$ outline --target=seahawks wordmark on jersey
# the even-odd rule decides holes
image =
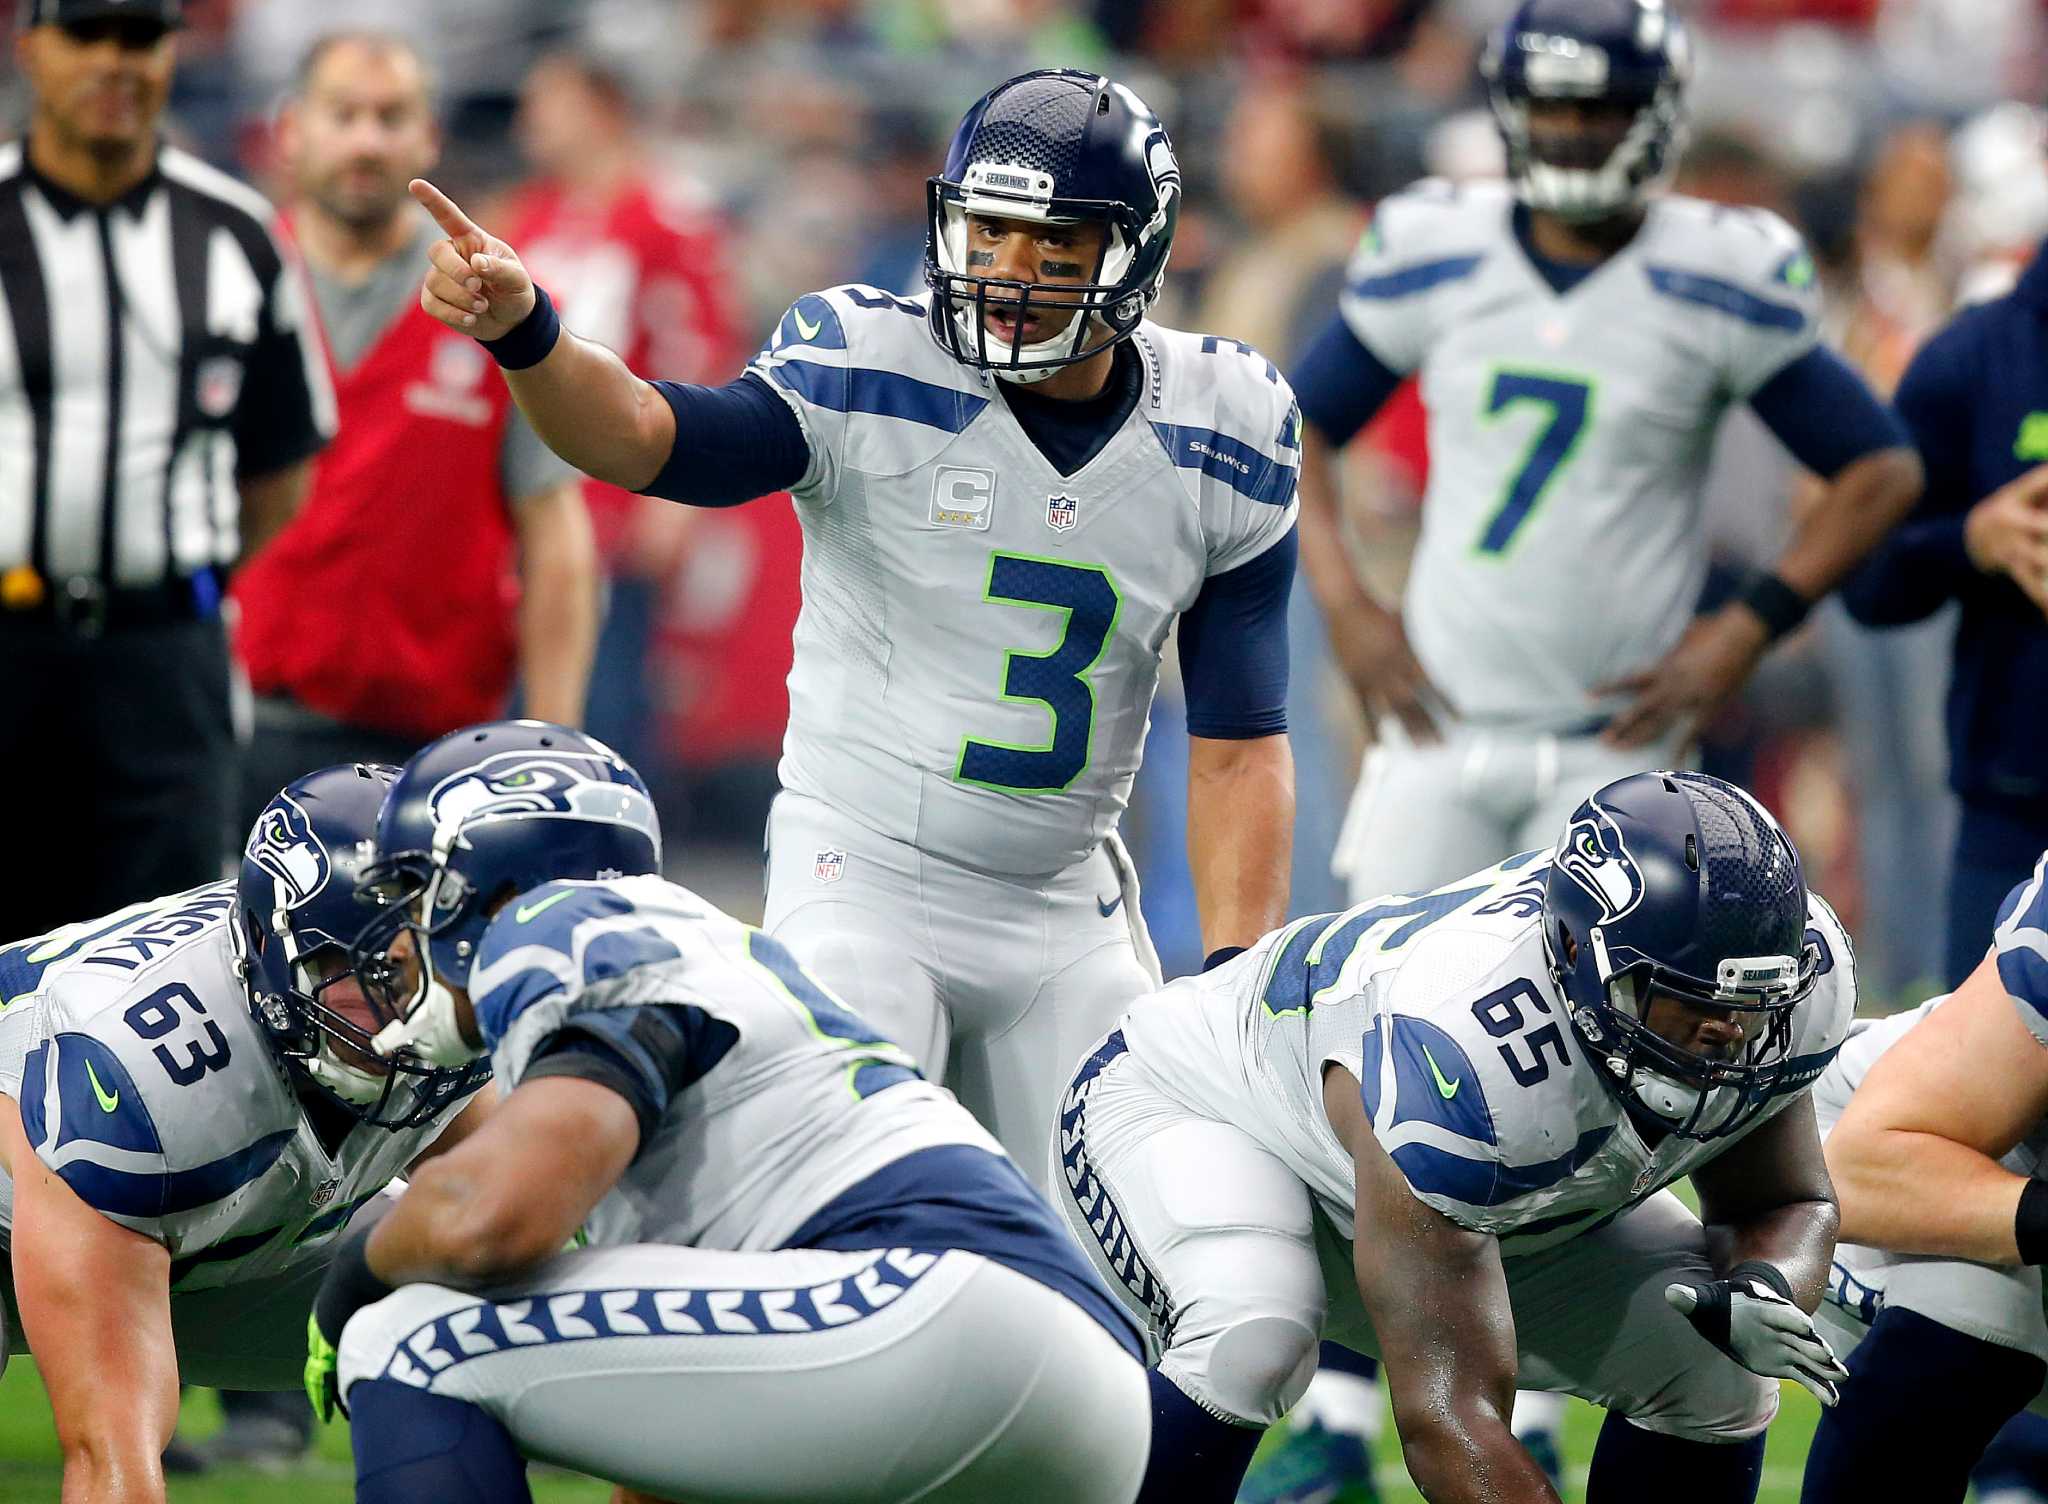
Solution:
[[[1176,984],[1133,1009],[1120,1027],[1130,1047],[1179,1098],[1245,1129],[1300,1176],[1347,1237],[1354,1219],[1355,1166],[1327,1120],[1321,1091],[1325,1064],[1339,1064],[1358,1078],[1374,1133],[1418,1198],[1463,1227],[1496,1235],[1509,1255],[1536,1251],[1599,1226],[1716,1157],[1741,1135],[1705,1143],[1672,1135],[1647,1144],[1582,1050],[1548,970],[1540,929],[1548,853],[1533,850],[1424,895],[1391,897],[1295,922],[1214,972]],[[1825,901],[1810,895],[1807,942],[1819,946],[1821,973],[1815,992],[1799,1008],[1795,1039],[1777,1097],[1757,1114],[1745,1134],[1796,1100],[1826,1068],[1846,1034],[1854,1006],[1853,962],[1847,937]]]
[[[230,937],[234,884],[222,881],[152,901],[0,950],[0,1091],[16,1098],[28,1143],[85,1204],[169,1249],[173,1290],[201,1289],[273,1275],[324,1255],[324,1244],[431,1144],[464,1103],[458,1098],[424,1126],[402,1132],[356,1124],[330,1153],[302,1108],[291,1077],[251,1012]],[[12,1225],[12,1181],[0,1172],[0,1224]]]
[[[1671,196],[1654,199],[1633,239],[1563,293],[1554,289],[1518,240],[1509,188],[1428,181],[1383,201],[1350,270],[1339,308],[1353,335],[1393,372],[1418,375],[1429,418],[1431,469],[1403,616],[1419,662],[1464,717],[1542,730],[1583,725],[1602,708],[1589,694],[1594,684],[1649,665],[1680,636],[1700,591],[1706,563],[1700,496],[1720,416],[1815,344],[1819,293],[1799,236],[1772,213]]]
[[[470,989],[501,1090],[512,1091],[550,1050],[579,1035],[598,1041],[633,1073],[657,1114],[632,1164],[585,1220],[590,1241],[602,1245],[654,1242],[733,1250],[777,1249],[833,1198],[910,1152],[958,1143],[1000,1153],[995,1143],[948,1094],[924,1081],[910,1058],[816,983],[777,941],[658,876],[547,883],[500,910],[480,942]],[[664,1014],[657,1033],[642,1016],[652,1009]]]
[[[813,462],[795,494],[806,543],[782,781],[895,839],[990,872],[1035,875],[1070,868],[1116,825],[1138,764],[1166,635],[1209,577],[1248,562],[1283,537],[1294,523],[1300,428],[1290,389],[1270,362],[1236,342],[1142,324],[1132,339],[1143,360],[1143,393],[1121,429],[1073,476],[1054,470],[1009,412],[992,377],[953,360],[930,337],[925,304],[857,286],[799,298],[750,367],[787,401],[804,427]]]

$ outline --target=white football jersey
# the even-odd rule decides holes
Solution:
[[[1562,294],[1535,268],[1513,230],[1514,199],[1505,184],[1453,185],[1432,179],[1381,202],[1338,305],[1351,333],[1393,372],[1417,375],[1428,416],[1430,476],[1402,612],[1419,662],[1465,718],[1548,731],[1582,725],[1616,708],[1591,696],[1594,684],[1649,665],[1676,640],[1689,621],[1707,566],[1700,496],[1720,417],[1817,342],[1818,293],[1811,262],[1797,234],[1771,212],[1660,196],[1629,243]]]
[[[1809,1089],[1843,1043],[1855,1004],[1853,961],[1847,936],[1825,901],[1810,896],[1808,941],[1820,945],[1822,976],[1796,1017],[1792,1060],[1778,1096],[1735,1136],[1702,1142],[1671,1135],[1647,1145],[1580,1045],[1548,969],[1539,928],[1548,853],[1535,850],[1424,895],[1387,897],[1335,914],[1300,919],[1211,973],[1174,984],[1135,1007],[1120,1025],[1130,1050],[1182,1101],[1246,1129],[1302,1178],[1347,1237],[1354,1220],[1355,1167],[1325,1116],[1323,1066],[1335,1062],[1356,1076],[1377,1137],[1418,1198],[1462,1226],[1497,1235],[1506,1254],[1533,1252],[1603,1224],[1706,1163]]]
[[[991,376],[952,360],[930,336],[925,304],[856,285],[799,298],[750,367],[790,404],[808,437],[813,463],[794,494],[806,541],[782,782],[893,838],[985,871],[1037,875],[1070,868],[1116,825],[1137,768],[1167,633],[1209,577],[1247,562],[1281,539],[1294,524],[1299,422],[1290,388],[1271,363],[1239,343],[1143,324],[1132,338],[1143,367],[1143,394],[1119,432],[1075,475],[1061,476],[1014,419]]]
[[[330,1154],[303,1110],[288,1071],[258,1024],[235,966],[229,928],[234,885],[223,881],[141,904],[0,951],[0,1090],[18,1102],[27,1140],[44,1163],[78,1196],[109,1219],[164,1244],[171,1255],[172,1290],[201,1289],[269,1276],[325,1255],[327,1244],[362,1204],[379,1193],[434,1141],[467,1099],[452,1100],[429,1124],[401,1131],[357,1124]],[[12,1226],[12,1181],[0,1171],[0,1225]]]
[[[739,922],[684,888],[652,875],[609,880],[548,882],[501,909],[480,941],[469,988],[501,1091],[511,1092],[560,1039],[584,1034],[629,1057],[648,1047],[634,1030],[637,1014],[649,1008],[673,1009],[688,1044],[676,1086],[632,1163],[585,1221],[589,1241],[601,1245],[655,1242],[730,1250],[777,1249],[835,1197],[908,1153],[958,1143],[1000,1154],[999,1146],[948,1093],[923,1080],[909,1054],[878,1034],[802,969],[778,941]],[[664,1050],[656,1068],[677,1067]]]

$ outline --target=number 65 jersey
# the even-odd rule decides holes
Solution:
[[[1012,415],[993,377],[954,361],[930,336],[925,303],[848,286],[799,298],[749,368],[795,411],[811,448],[811,467],[794,493],[806,543],[781,782],[892,838],[987,872],[1036,875],[1067,869],[1094,849],[1121,815],[1137,767],[1167,632],[1210,577],[1241,566],[1281,540],[1294,524],[1299,425],[1291,389],[1270,362],[1239,343],[1142,324],[1130,341],[1143,375],[1137,405],[1103,447],[1072,476],[1055,470]]]
[[[1856,1001],[1850,943],[1827,903],[1810,894],[1807,943],[1820,946],[1822,976],[1795,1014],[1791,1060],[1774,1099],[1734,1136],[1702,1142],[1671,1135],[1647,1144],[1582,1049],[1551,979],[1539,929],[1548,853],[1535,850],[1419,897],[1396,896],[1295,922],[1215,971],[1175,984],[1132,1010],[1121,1026],[1130,1049],[1185,1103],[1244,1128],[1299,1175],[1347,1238],[1353,1227],[1356,1172],[1323,1111],[1324,1066],[1340,1065],[1357,1077],[1375,1135],[1418,1198],[1463,1227],[1496,1235],[1505,1254],[1529,1253],[1592,1230],[1707,1162],[1808,1091],[1844,1041]]]
[[[202,1289],[281,1273],[323,1253],[351,1216],[427,1148],[465,1102],[456,1098],[425,1126],[399,1131],[358,1124],[330,1152],[308,1119],[285,1067],[253,1015],[229,935],[235,886],[224,881],[145,903],[0,950],[0,1090],[18,1103],[26,1139],[36,1154],[80,1199],[111,1220],[167,1247],[173,1290]],[[13,1227],[12,1182],[0,1171],[0,1227]]]

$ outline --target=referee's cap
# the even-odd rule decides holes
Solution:
[[[106,19],[128,19],[157,24],[168,30],[182,26],[181,0],[23,0],[21,25],[23,30],[43,24],[65,26]]]

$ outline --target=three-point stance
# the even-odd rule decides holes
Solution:
[[[416,1178],[375,1232],[344,1247],[316,1305],[308,1388],[350,1405],[360,1504],[505,1504],[527,1498],[523,1456],[538,1456],[671,1499],[879,1504],[895,1500],[1129,1504],[1145,1464],[1148,1409],[1136,1331],[1037,1194],[971,1117],[768,936],[659,877],[659,830],[639,776],[600,743],[547,723],[506,721],[456,732],[416,754],[385,801],[366,887],[388,904],[357,953],[367,991],[389,1020],[377,1043],[397,1056],[462,1061],[490,1051],[503,1097],[491,1123]]]
[[[1442,888],[1296,921],[1220,969],[1138,1002],[1073,1079],[1053,1145],[1055,1173],[1069,1222],[1151,1336],[1155,1426],[1144,1504],[1227,1501],[1262,1432],[1304,1392],[1321,1335],[1383,1358],[1409,1472],[1432,1501],[1555,1501],[1558,1495],[1508,1425],[1515,1382],[1577,1394],[1610,1410],[1594,1460],[1589,1501],[1635,1499],[1648,1478],[1664,1501],[1751,1500],[1782,1375],[1831,1400],[1842,1371],[1808,1317],[1825,1283],[1837,1220],[1807,1092],[1844,1037],[1855,999],[1849,943],[1827,905],[1807,892],[1793,844],[1761,806],[1727,783],[1686,773],[1641,773],[1609,785],[1581,804],[1553,852],[1529,851]],[[1688,1175],[1701,1198],[1699,1219],[1663,1188]]]

